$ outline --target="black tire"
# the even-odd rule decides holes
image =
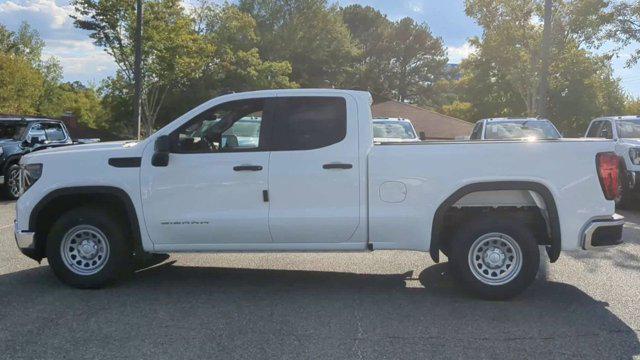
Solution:
[[[622,209],[628,209],[632,203],[631,198],[631,193],[629,187],[629,182],[627,178],[626,170],[623,162],[619,166],[618,185],[619,183],[618,192],[618,196],[614,200],[617,208]]]
[[[451,238],[449,263],[452,273],[465,289],[470,291],[481,298],[489,300],[505,300],[513,297],[521,293],[534,281],[539,268],[540,259],[538,245],[531,229],[515,217],[505,216],[487,216],[475,219],[456,230]],[[492,279],[481,281],[475,274],[471,267],[472,262],[481,258],[468,256],[476,241],[482,242],[481,238],[493,239],[488,235],[493,233],[507,235],[498,239],[509,239],[508,241],[516,243],[520,251],[521,256],[519,270],[511,270],[511,277],[503,284],[486,284]],[[492,275],[496,272],[486,267]],[[513,269],[519,269],[514,264]],[[481,269],[482,264],[476,266]],[[476,250],[482,248],[476,246]]]
[[[3,191],[6,198],[10,200],[14,200],[18,199],[19,195],[19,183],[16,183],[17,180],[13,176],[19,176],[20,170],[20,166],[17,164],[13,164],[8,167],[5,172],[4,177]]]
[[[92,207],[79,207],[66,212],[56,220],[49,233],[47,239],[46,252],[49,264],[55,275],[64,283],[77,288],[101,288],[123,276],[130,274],[134,268],[134,264],[131,254],[131,246],[124,231],[124,227],[115,215],[110,212]],[[105,241],[108,246],[108,252],[101,268],[90,274],[79,274],[77,269],[73,269],[64,261],[61,246],[62,242],[65,241],[65,236],[76,233],[84,228],[94,232],[96,228],[105,237]],[[82,265],[82,258],[78,257],[81,252],[79,243],[75,255],[79,262],[78,265]],[[85,259],[85,263],[98,257]],[[71,235],[70,241],[75,241]],[[86,237],[91,240],[90,236]],[[72,253],[69,258],[73,257]]]

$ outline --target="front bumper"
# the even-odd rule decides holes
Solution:
[[[624,217],[618,214],[615,214],[609,218],[593,220],[587,224],[582,236],[582,248],[585,250],[589,250],[619,245],[623,243],[622,234],[624,222]]]
[[[31,258],[36,259],[37,257],[37,250],[35,240],[35,233],[28,231],[23,231],[19,230],[17,226],[17,222],[14,221],[14,234],[17,246],[23,254]]]

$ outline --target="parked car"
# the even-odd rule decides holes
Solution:
[[[385,142],[418,142],[425,139],[423,134],[422,139],[417,135],[414,127],[410,120],[401,118],[376,118],[372,120],[373,130],[374,142],[378,143]]]
[[[19,163],[20,159],[24,154],[49,147],[67,145],[73,143],[66,127],[61,121],[57,120],[42,118],[18,117],[0,117],[0,166],[4,196],[12,200],[18,198],[20,194],[19,179],[19,172],[20,168]]]
[[[640,188],[639,184],[640,170],[640,116],[611,116],[594,119],[590,124],[585,134],[586,138],[601,138],[614,140],[616,144],[615,149],[616,154],[620,157],[619,176],[620,180],[618,183],[619,187],[618,191],[618,195],[615,200],[618,205],[623,206],[628,205],[635,199]]]
[[[562,137],[561,133],[557,129],[551,121],[545,119],[531,118],[491,118],[478,121],[472,131],[470,136],[470,140],[519,140],[558,139]]]
[[[622,243],[622,218],[614,213],[618,166],[613,142],[605,140],[516,142],[434,142],[374,144],[369,92],[297,89],[229,94],[209,101],[183,115],[143,141],[93,144],[33,152],[21,158],[23,193],[16,206],[15,238],[22,253],[38,261],[45,257],[56,276],[65,283],[79,288],[100,287],[131,271],[150,254],[177,252],[257,252],[410,250],[428,252],[437,263],[442,252],[448,257],[453,275],[464,287],[487,299],[505,299],[520,293],[532,283],[540,265],[538,246],[544,246],[552,263],[558,259],[562,250],[595,249]],[[224,133],[243,118],[260,114],[259,143],[245,148],[223,140]],[[214,118],[219,123],[209,131],[197,131]]]

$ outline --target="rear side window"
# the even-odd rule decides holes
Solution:
[[[595,138],[599,136],[599,131],[602,124],[602,121],[596,121],[592,123],[587,133],[586,137],[593,138]]]
[[[338,143],[345,138],[347,126],[346,103],[342,97],[291,97],[280,99],[273,122],[272,145],[272,150],[308,150],[321,148]]]

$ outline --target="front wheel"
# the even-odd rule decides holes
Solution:
[[[133,267],[131,256],[130,246],[122,229],[124,228],[113,214],[107,211],[91,207],[81,207],[69,211],[61,216],[53,225],[48,235],[47,240],[46,252],[51,269],[60,280],[69,285],[80,288],[100,288],[126,274],[132,271]]]
[[[538,270],[540,261],[538,246],[530,228],[515,218],[505,217],[489,217],[474,220],[462,227],[454,234],[450,244],[450,264],[453,275],[458,279],[464,287],[482,298],[492,300],[501,300],[508,299],[519,294],[527,288],[534,280]]]
[[[6,197],[10,200],[16,200],[20,195],[21,190],[20,189],[19,179],[20,175],[20,167],[17,163],[8,167],[4,175],[4,192]]]

